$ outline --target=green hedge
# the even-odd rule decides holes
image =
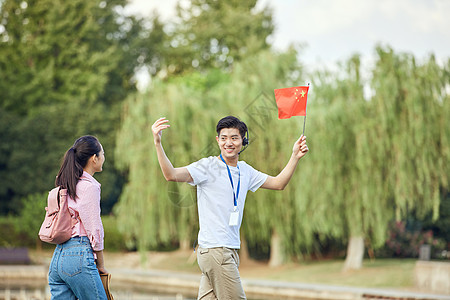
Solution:
[[[104,245],[105,251],[125,251],[132,250],[127,248],[124,237],[119,231],[117,227],[117,217],[110,215],[108,216],[102,216],[102,221],[104,229],[105,234]]]
[[[0,247],[8,248],[27,247],[35,247],[37,241],[29,236],[31,235],[21,232],[19,228],[19,218],[11,216],[2,216],[0,219]],[[38,228],[36,231],[36,237],[37,239]]]
[[[2,216],[0,219],[0,247],[7,248],[13,248],[22,247],[35,248],[38,236],[37,236],[39,228],[36,228],[35,232],[24,232],[23,229],[22,219],[20,217],[10,216]],[[105,251],[128,251],[123,235],[118,231],[116,217],[112,216],[102,216],[102,220],[105,233]],[[43,248],[54,247],[53,245],[42,243]]]

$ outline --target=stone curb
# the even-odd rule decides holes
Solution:
[[[242,281],[247,297],[255,299],[261,299],[324,300],[352,300],[375,299],[418,300],[450,300],[450,295],[441,295],[405,292],[385,289],[363,288],[287,282],[247,279],[243,278]],[[200,278],[200,275],[177,272],[158,270],[108,269],[112,275],[111,287],[119,289],[134,289],[145,290],[151,292],[181,293],[190,297],[196,297]],[[48,271],[48,266],[11,266],[0,266],[0,281],[9,280],[27,279],[46,280]]]

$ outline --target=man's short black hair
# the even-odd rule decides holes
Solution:
[[[229,116],[222,118],[217,124],[216,129],[218,137],[220,135],[220,131],[225,128],[234,128],[238,129],[242,138],[244,138],[247,131],[248,130],[246,124],[237,118],[233,116]]]

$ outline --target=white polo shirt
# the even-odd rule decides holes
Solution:
[[[236,249],[240,249],[240,236],[239,232],[242,221],[246,196],[248,190],[255,192],[266,180],[268,175],[258,171],[243,161],[238,162],[239,169],[236,167],[229,166],[232,176],[235,193],[237,193],[237,188],[240,174],[240,190],[237,202],[239,217],[237,226],[229,226],[230,215],[234,208],[234,197],[226,165],[221,159],[215,156],[202,159],[187,166],[188,171],[193,179],[192,185],[197,186],[197,196],[200,230],[198,236],[198,245],[203,248],[226,247]]]

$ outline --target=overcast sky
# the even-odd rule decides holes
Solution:
[[[409,52],[414,54],[419,60],[428,57],[429,53],[434,53],[441,62],[450,58],[450,0],[299,0],[259,0],[258,7],[268,5],[274,9],[274,22],[276,27],[273,39],[273,43],[276,49],[285,49],[290,43],[300,43],[306,46],[300,55],[300,59],[308,66],[330,65],[339,60],[344,61],[354,53],[360,53],[366,61],[374,55],[375,44],[390,45],[396,51]],[[174,7],[178,0],[130,0],[128,11],[146,16],[155,8],[166,21],[174,16]]]

